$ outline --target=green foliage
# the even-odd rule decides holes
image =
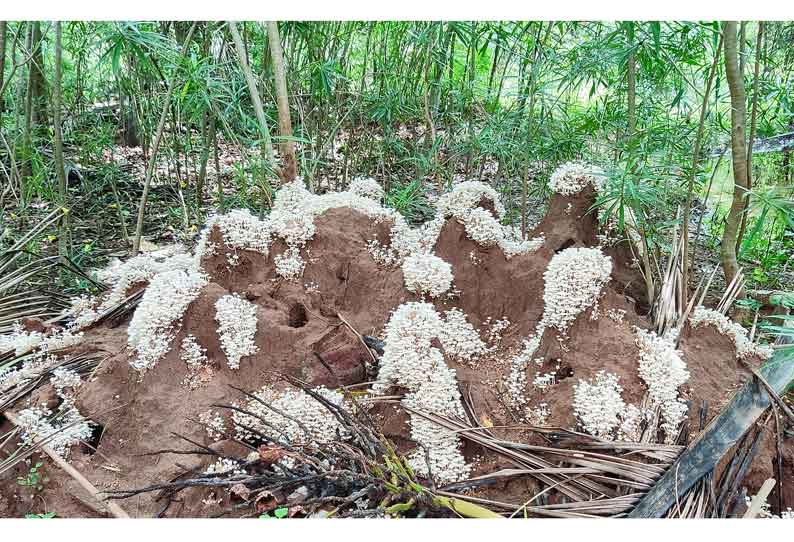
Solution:
[[[273,510],[273,514],[271,517],[270,512],[266,512],[260,515],[258,519],[280,519],[287,518],[290,510],[286,507],[279,507]]]
[[[29,470],[26,476],[17,478],[17,484],[24,487],[29,487],[39,491],[43,490],[45,485],[49,480],[48,476],[40,474],[40,470],[43,466],[43,462],[37,462],[29,468]]]
[[[279,24],[285,57],[289,98],[300,173],[312,189],[352,176],[369,175],[382,179],[389,201],[411,221],[429,216],[423,193],[430,186],[442,188],[463,178],[486,180],[502,193],[512,221],[519,220],[524,178],[531,201],[544,199],[549,174],[561,163],[575,158],[601,164],[611,176],[601,202],[622,227],[630,208],[650,244],[661,248],[686,194],[704,87],[719,42],[720,22],[662,21],[581,22],[577,21],[292,21]],[[166,189],[163,230],[185,234],[213,208],[246,207],[263,214],[273,198],[273,165],[261,159],[261,134],[243,74],[223,22],[198,23],[185,59],[180,55],[190,22],[125,21],[97,22],[74,21],[64,26],[64,138],[68,162],[81,168],[82,181],[70,180],[69,200],[83,195],[90,204],[75,210],[75,222],[89,221],[102,205],[132,226],[139,193],[130,189],[140,176],[109,160],[107,151],[117,145],[126,122],[134,125],[142,146],[148,149],[163,104],[167,83],[176,72],[178,85],[169,102],[168,129],[159,153],[170,171],[157,179]],[[776,287],[786,278],[780,273],[794,249],[790,187],[794,166],[781,152],[753,156],[754,186],[739,256],[753,282]],[[57,194],[51,149],[52,127],[27,115],[27,68],[23,66],[6,90],[0,123],[20,173],[19,217],[41,202],[54,202]],[[794,27],[789,21],[767,23],[760,83],[757,138],[791,131],[794,119],[791,43]],[[695,196],[703,196],[714,168],[714,150],[724,143],[730,131],[730,109],[722,62],[718,62],[714,89],[709,97],[702,148],[695,172]],[[258,22],[242,22],[240,28],[270,127],[278,126],[273,70],[265,27]],[[202,155],[213,159],[208,126],[238,155],[231,176],[203,179],[208,189],[197,198],[194,189]],[[717,178],[708,202],[717,208],[701,242],[713,250],[733,186]],[[636,132],[628,134],[628,59],[636,59]],[[99,235],[74,240],[78,259],[98,258]],[[746,24],[745,58],[754,59],[756,22]],[[17,36],[17,60],[27,27],[21,22],[9,22],[9,36]],[[6,180],[11,158],[0,142],[0,179]],[[51,84],[52,46],[44,47],[44,75]],[[120,205],[109,195],[113,184],[120,188]],[[51,39],[52,26],[44,24],[45,44]],[[714,204],[716,194],[727,197]]]
[[[424,182],[420,179],[416,179],[406,184],[402,185],[394,184],[385,196],[385,201],[386,205],[395,209],[401,214],[410,222],[416,222],[421,221],[431,215],[432,211],[426,197]]]
[[[768,318],[769,322],[760,324],[760,329],[773,337],[782,337],[791,338],[794,333],[794,315],[773,315]],[[790,350],[794,349],[794,343],[788,342],[782,349]],[[788,393],[794,390],[794,383],[793,381],[785,392]]]
[[[51,519],[56,517],[56,513],[54,512],[50,512],[48,513],[31,513],[25,514],[25,518],[28,519]]]

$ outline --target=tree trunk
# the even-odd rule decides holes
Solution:
[[[64,163],[63,150],[63,143],[61,130],[62,88],[62,30],[60,21],[55,21],[55,79],[53,89],[53,99],[52,110],[54,141],[54,160],[58,183],[58,194],[59,204],[64,211],[60,221],[58,245],[60,258],[68,257],[68,244],[67,240],[69,211],[66,205],[67,180]]]
[[[26,199],[28,180],[32,175],[32,165],[29,157],[32,146],[32,115],[33,101],[32,94],[33,64],[32,60],[28,57],[27,66],[27,78],[20,77],[20,90],[24,86],[24,90],[23,137],[22,139],[26,157],[23,160],[21,169],[20,184],[20,194],[23,207]],[[29,55],[32,50],[33,27],[32,23],[28,23],[26,30],[24,54]],[[27,84],[23,85],[22,81],[26,79]]]
[[[119,104],[121,121],[122,139],[125,146],[130,147],[135,147],[140,146],[140,140],[138,134],[138,128],[134,109],[132,99],[123,94],[124,90],[120,89]]]
[[[43,47],[43,37],[41,31],[41,23],[37,21],[33,23],[31,43],[32,50],[31,65],[31,75],[30,79],[31,89],[31,127],[46,126],[49,121],[47,113],[47,102],[48,104],[46,81],[44,74]]]
[[[444,30],[444,23],[439,21],[439,39],[443,33],[444,36],[440,51],[434,58],[434,76],[432,84],[430,99],[431,109],[432,116],[437,116],[439,112],[442,84],[441,84],[445,71],[448,51],[453,33],[450,29]]]
[[[4,76],[6,52],[7,21],[0,21],[0,115],[4,110],[4,100],[2,91],[4,88]],[[1,124],[0,129],[2,129]]]
[[[738,52],[739,72],[742,81],[745,73],[746,59],[746,33],[747,21],[743,21],[739,24],[738,39]]]
[[[283,164],[283,180],[289,182],[295,179],[297,175],[297,164],[294,143],[292,139],[293,134],[292,130],[285,70],[283,51],[278,28],[278,23],[274,21],[266,22],[273,67],[273,73],[276,90],[279,121],[279,133],[281,140],[279,145]]]
[[[195,200],[198,215],[204,200],[204,190],[206,179],[207,167],[213,142],[211,135],[208,130],[210,122],[215,122],[212,117],[210,105],[205,105],[202,115],[201,135],[203,148],[200,159],[199,170],[197,176]],[[210,39],[212,27],[212,22],[207,22],[204,28],[203,37],[202,52],[205,58],[210,58]]]
[[[752,98],[751,119],[747,155],[747,193],[745,198],[740,227],[737,235],[736,246],[737,253],[740,252],[741,244],[746,228],[749,210],[751,195],[750,191],[753,185],[752,180],[752,168],[753,146],[757,130],[758,87],[764,30],[764,22],[760,21],[758,29],[752,91],[753,95]]]
[[[634,47],[633,32],[629,40],[630,51],[627,60],[627,122],[628,126],[627,139],[630,145],[633,139],[636,129],[636,54]]]
[[[240,65],[246,80],[249,92],[253,105],[255,113],[259,123],[262,139],[260,146],[264,161],[269,164],[276,170],[278,169],[275,164],[274,155],[270,134],[261,99],[254,77],[247,60],[246,55],[246,50],[235,21],[229,21],[228,25],[235,47]],[[269,193],[267,197],[269,200]]]
[[[202,141],[203,145],[196,186],[196,196],[195,198],[197,207],[200,208],[204,199],[204,189],[206,180],[207,168],[211,150],[213,143],[213,137],[209,130],[209,124],[215,122],[208,108],[203,113],[202,130]]]
[[[191,38],[197,23],[193,23],[184,42],[180,58],[174,68],[174,72],[168,85],[164,99],[159,121],[155,135],[151,145],[150,154],[144,182],[144,186],[139,206],[135,236],[133,242],[132,255],[136,256],[139,252],[141,237],[142,237],[146,206],[148,198],[148,194],[156,165],[157,154],[163,134],[170,106],[171,96],[175,87],[179,72],[179,63],[187,54],[189,47]]]
[[[724,22],[724,48],[726,75],[731,99],[731,145],[734,186],[732,203],[728,213],[721,245],[721,258],[726,284],[730,283],[738,272],[738,265],[736,251],[736,244],[738,231],[744,206],[744,199],[747,186],[747,160],[745,140],[746,124],[746,95],[743,78],[740,72],[737,51],[737,25],[735,21]]]
[[[224,198],[222,178],[219,157],[219,146],[216,127],[216,120],[213,114],[212,121],[209,126],[209,138],[212,142],[213,148],[213,155],[215,167],[218,204],[219,209],[223,210],[224,206]]]
[[[542,21],[539,26],[534,46],[532,64],[528,78],[527,91],[529,95],[529,109],[527,119],[527,129],[525,163],[525,171],[522,177],[522,186],[521,225],[522,239],[526,239],[528,227],[527,221],[528,207],[528,190],[530,171],[531,150],[532,148],[531,143],[534,130],[534,113],[536,98],[536,81],[544,46],[553,28],[554,22],[550,21],[546,33],[541,37],[543,26]]]

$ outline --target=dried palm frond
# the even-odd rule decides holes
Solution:
[[[712,517],[726,517],[732,514],[737,502],[741,502],[739,487],[755,455],[761,432],[760,427],[768,424],[770,418],[769,409],[777,406],[775,395],[788,388],[794,378],[794,349],[780,349],[757,371],[766,384],[757,377],[752,378],[739,389],[721,411],[686,449],[682,451],[675,463],[648,491],[631,513],[630,517],[661,517],[669,513],[683,515],[697,512]],[[729,462],[714,485],[708,485],[703,482],[710,476],[715,480],[714,471],[726,457]],[[686,508],[689,492],[694,492],[693,503],[701,503],[700,507]],[[709,497],[709,508],[703,504],[705,495]],[[683,499],[685,508],[680,507]]]
[[[32,438],[34,444],[30,447],[35,449],[35,451],[41,451],[48,456],[56,465],[70,476],[86,491],[93,497],[100,501],[99,492],[95,486],[57,452],[49,446],[48,440],[54,438],[58,433],[67,429],[68,425],[43,438],[34,435]],[[129,518],[130,516],[115,503],[104,503],[111,515],[118,518]],[[5,416],[14,425],[18,426],[19,422],[18,418],[10,412],[6,412]],[[0,475],[2,475],[2,466],[0,466]],[[76,421],[73,423],[80,423],[80,421]]]
[[[0,334],[11,332],[15,323],[26,318],[35,318],[47,321],[58,316],[69,306],[68,302],[64,303],[61,297],[47,292],[31,291],[20,291],[3,297],[0,301]]]
[[[61,219],[63,212],[63,208],[58,208],[40,220],[37,224],[21,237],[6,251],[0,257],[0,273],[3,273],[19,256],[25,246],[48,228],[56,223]]]
[[[559,428],[528,428],[548,438],[552,446],[541,446],[502,440],[488,433],[487,428],[472,426],[461,420],[409,409],[413,414],[423,417],[444,428],[509,460],[517,468],[499,471],[475,479],[503,478],[511,476],[529,476],[541,483],[541,491],[524,503],[501,503],[501,507],[528,514],[584,517],[619,516],[627,513],[656,480],[660,478],[682,450],[683,446],[652,443],[636,443],[602,440],[588,435]],[[548,505],[527,505],[549,489],[564,496],[567,502]]]
[[[4,416],[12,422],[12,429],[5,434],[0,436],[0,449],[11,449],[13,450],[8,457],[0,461],[0,477],[20,463],[24,461],[35,453],[39,452],[57,438],[59,434],[82,422],[78,420],[64,424],[54,431],[46,436],[33,438],[29,443],[24,443],[20,442],[18,446],[6,446],[14,440],[19,440],[23,430],[18,425],[13,415],[9,412],[5,412],[1,415]],[[52,415],[51,420],[56,420],[62,415],[58,413]]]
[[[676,229],[674,230],[672,243],[673,249],[667,264],[666,272],[663,276],[659,294],[652,311],[654,328],[658,335],[665,335],[672,330],[674,336],[678,336],[693,308],[702,304],[718,269],[717,265],[708,276],[703,276],[691,296],[685,296],[683,291],[689,286],[683,284],[683,268],[685,264],[686,256],[684,252],[684,240],[683,235],[679,240]],[[684,297],[690,300],[684,305]]]
[[[143,296],[145,289],[134,293],[110,307],[100,314],[96,320],[87,327],[94,327],[106,323],[113,328],[126,319],[134,310],[140,302]]]
[[[49,286],[57,281],[54,271],[65,272],[88,282],[101,291],[107,287],[95,280],[86,273],[69,258],[57,256],[41,257],[22,250],[14,250],[0,254],[0,334],[12,332],[14,323],[26,318],[35,318],[47,322],[59,322],[63,320],[63,314],[70,306],[69,296],[51,290]],[[16,266],[10,264],[19,263],[18,255],[28,255],[27,262]]]
[[[733,450],[731,460],[718,476],[711,471],[699,481],[689,490],[682,495],[676,495],[676,501],[664,517],[670,518],[720,518],[735,517],[744,504],[744,494],[741,490],[741,484],[757,452],[760,440],[763,435],[763,427],[756,427],[744,436]],[[769,420],[768,416],[763,425],[767,424]]]
[[[29,250],[29,244],[61,219],[64,210],[58,208],[43,218],[22,236],[9,248],[0,254],[0,333],[5,333],[11,330],[12,323],[23,318],[36,318],[48,320],[58,317],[69,304],[68,296],[51,290],[50,286],[58,280],[54,272],[66,273],[85,281],[100,291],[107,289],[105,285],[97,281],[83,270],[72,260],[65,256],[42,256]]]
[[[76,354],[60,359],[56,358],[60,352],[52,351],[53,358],[55,362],[51,364],[45,364],[41,367],[33,371],[17,384],[8,384],[4,387],[0,387],[0,413],[7,409],[12,407],[19,401],[27,396],[44,383],[48,382],[54,370],[60,368],[68,369],[82,375],[90,374],[105,357],[103,353],[97,352]],[[36,356],[35,351],[5,360],[0,360],[0,373],[9,370],[19,369],[28,361],[33,360]]]

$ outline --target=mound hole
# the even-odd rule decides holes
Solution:
[[[94,421],[90,426],[92,430],[90,437],[82,443],[81,447],[86,454],[91,455],[95,454],[100,443],[101,438],[105,430],[104,426]]]
[[[557,373],[557,380],[558,382],[567,378],[570,378],[574,376],[574,371],[573,367],[567,365],[560,368]]]
[[[305,326],[307,322],[307,315],[305,307],[302,303],[295,303],[290,306],[288,313],[288,326],[294,328],[300,328]]]
[[[561,246],[555,250],[555,254],[562,252],[562,251],[575,245],[575,240],[573,239],[567,239]]]

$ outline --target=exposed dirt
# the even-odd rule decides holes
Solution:
[[[340,316],[362,334],[379,335],[391,312],[404,301],[420,299],[405,290],[401,269],[380,267],[367,252],[367,240],[388,241],[389,226],[348,208],[329,210],[316,219],[316,235],[303,253],[307,263],[303,277],[291,283],[276,279],[274,257],[287,248],[275,242],[267,257],[255,252],[237,251],[237,264],[232,266],[223,247],[201,264],[213,279],[187,310],[171,351],[141,378],[128,362],[126,322],[114,328],[100,326],[88,331],[81,347],[108,354],[91,379],[80,388],[77,404],[80,411],[103,427],[96,449],[73,450],[72,463],[100,489],[132,489],[170,480],[192,469],[206,468],[207,460],[195,455],[157,454],[161,451],[193,447],[177,434],[219,450],[238,445],[229,441],[213,443],[194,420],[214,405],[242,399],[231,385],[253,392],[266,384],[284,385],[281,374],[293,375],[313,385],[335,387],[366,382],[369,354]],[[434,253],[452,265],[457,296],[436,302],[438,311],[459,307],[482,332],[487,321],[508,318],[511,323],[496,354],[473,367],[453,362],[461,388],[470,397],[481,422],[501,426],[516,423],[503,399],[502,381],[509,372],[509,357],[534,330],[543,313],[543,274],[555,253],[570,246],[596,246],[597,217],[590,210],[594,196],[591,188],[576,197],[553,197],[547,215],[531,235],[545,234],[545,243],[538,251],[507,260],[499,247],[483,248],[468,238],[462,225],[451,219],[442,229]],[[535,356],[544,358],[543,366],[529,365],[528,382],[539,372],[557,371],[556,383],[542,393],[528,387],[531,408],[547,402],[550,426],[574,427],[576,423],[571,407],[574,383],[605,368],[619,376],[626,402],[639,404],[646,390],[637,373],[638,350],[632,326],[648,328],[642,278],[631,266],[631,254],[624,242],[607,250],[614,260],[613,278],[595,308],[577,317],[564,350],[548,329]],[[736,361],[732,340],[707,327],[683,331],[681,349],[692,377],[683,393],[691,401],[690,416],[693,435],[698,430],[700,406],[707,400],[709,420],[748,376]],[[229,369],[214,319],[216,299],[230,292],[239,293],[257,305],[257,354],[242,359],[239,370]],[[184,491],[183,500],[164,511],[154,492],[121,502],[133,516],[208,516],[221,509],[207,491]],[[48,465],[50,481],[40,495],[59,516],[94,516],[99,514],[64,475]],[[196,390],[184,385],[188,367],[180,360],[179,343],[191,333],[206,350],[212,365]],[[404,452],[412,448],[407,416],[397,404],[378,404],[373,410],[384,431]],[[14,483],[14,472],[0,485],[0,516],[20,516],[32,507]],[[492,471],[501,461],[469,446],[465,451],[480,472]],[[762,455],[759,473],[747,478],[751,495],[770,474],[769,458]],[[513,481],[498,489],[521,500],[529,482]],[[526,434],[505,428],[496,432],[510,438],[526,438]],[[223,239],[216,230],[210,240],[220,245]],[[787,444],[787,457],[794,458],[794,446]],[[785,501],[794,506],[791,487]],[[622,319],[607,316],[622,310]]]

